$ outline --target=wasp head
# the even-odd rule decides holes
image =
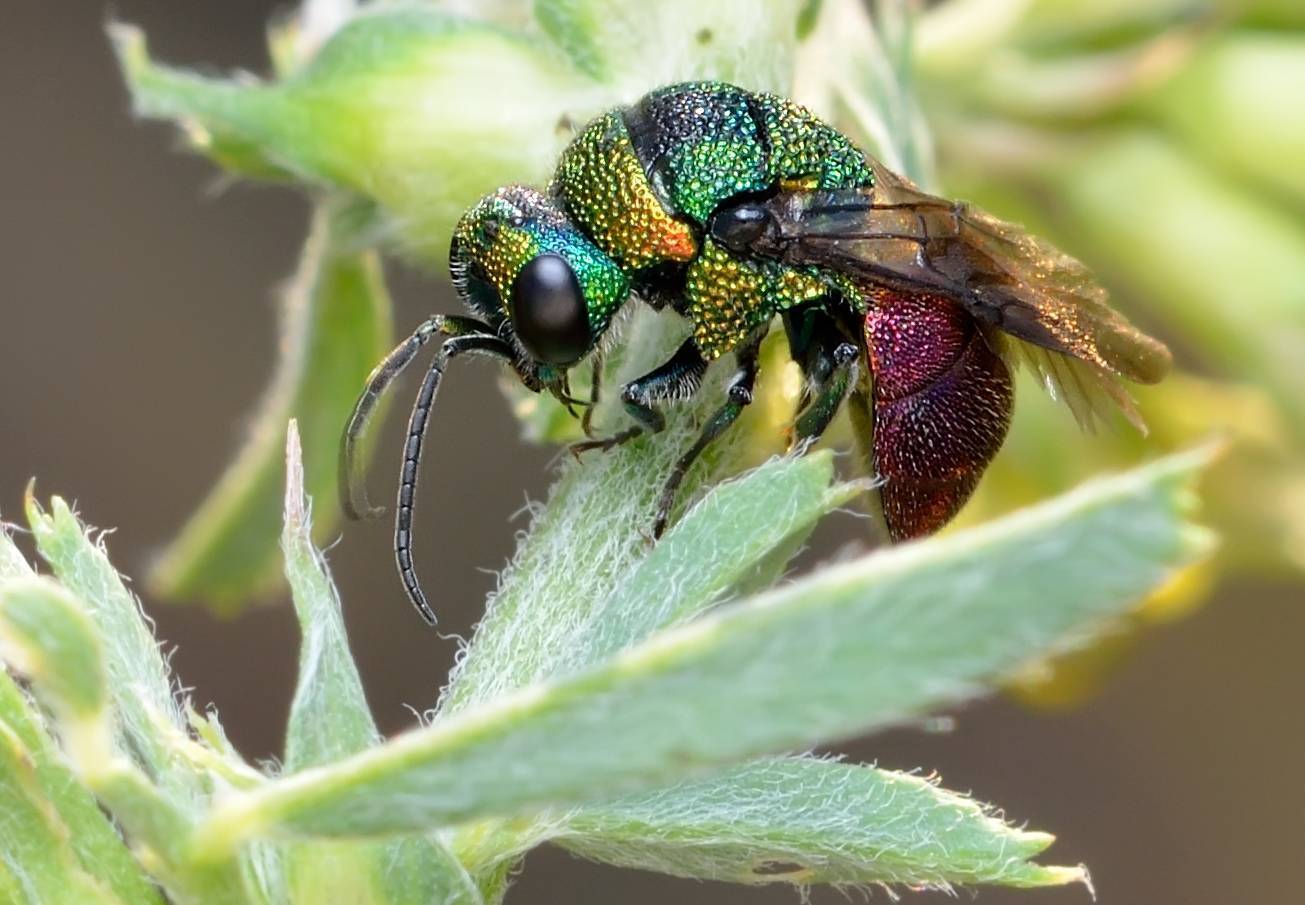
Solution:
[[[450,253],[450,269],[461,298],[473,313],[493,326],[500,337],[513,343],[526,359],[550,369],[563,369],[576,363],[593,348],[616,310],[629,297],[629,281],[617,265],[601,251],[543,193],[521,186],[508,186],[485,197],[463,216],[456,227]]]

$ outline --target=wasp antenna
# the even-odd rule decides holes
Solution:
[[[394,543],[395,557],[405,590],[411,602],[425,621],[433,627],[437,619],[422,590],[415,570],[412,553],[412,526],[420,464],[426,430],[443,375],[449,361],[462,354],[473,353],[485,354],[511,362],[513,358],[513,349],[497,337],[482,332],[448,338],[427,370],[409,418],[397,502]]]
[[[375,518],[384,514],[384,507],[373,506],[366,494],[364,464],[359,452],[359,446],[377,404],[390,385],[406,368],[429,340],[439,334],[476,334],[493,332],[488,325],[471,318],[434,315],[424,322],[389,354],[370,374],[352,412],[341,439],[338,467],[338,485],[342,511],[351,520]]]
[[[444,317],[434,316],[426,321],[377,365],[369,375],[363,391],[356,402],[341,439],[338,476],[341,504],[346,517],[355,520],[379,517],[385,510],[370,503],[366,491],[361,457],[358,453],[358,448],[376,406],[388,387],[408,366],[425,343],[442,330]]]
[[[411,530],[420,461],[425,432],[433,402],[443,375],[443,369],[450,355],[449,347],[451,340],[428,369],[410,416],[402,466],[397,504],[394,546],[396,560],[405,590],[414,606],[425,621],[432,626],[436,624],[437,619],[422,590],[413,565],[411,546],[412,534]]]

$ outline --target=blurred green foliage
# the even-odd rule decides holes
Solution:
[[[1230,449],[1208,476],[1204,495],[1211,520],[1226,538],[1216,566],[1188,576],[1133,616],[1133,628],[1096,652],[1031,672],[1022,690],[1044,703],[1073,704],[1096,687],[1095,677],[1130,647],[1134,635],[1160,615],[1200,603],[1226,570],[1299,583],[1305,573],[1305,248],[1305,9],[1294,2],[1159,0],[1088,2],[1084,0],[958,0],[930,7],[916,22],[915,90],[936,141],[938,179],[943,189],[1031,227],[1092,266],[1130,317],[1172,345],[1179,370],[1162,385],[1136,391],[1151,434],[1143,438],[1123,426],[1085,437],[1030,379],[1020,383],[1014,429],[960,523],[978,521],[1027,503],[1086,475],[1215,435],[1230,439]]]
[[[946,188],[1043,233],[1096,269],[1121,308],[1173,345],[1181,373],[1159,387],[1138,392],[1153,435],[1143,444],[1126,430],[1080,438],[1062,415],[1024,386],[1012,435],[968,515],[975,518],[1023,504],[1078,476],[1216,432],[1232,438],[1232,451],[1210,477],[1211,520],[1226,529],[1225,565],[1299,580],[1305,565],[1305,382],[1305,132],[1305,8],[1290,2],[1077,2],[993,1],[942,3],[921,17],[917,29],[917,89],[937,141],[940,179]]]
[[[282,293],[281,358],[278,369],[253,420],[245,444],[207,498],[160,557],[150,576],[151,589],[165,599],[203,599],[220,611],[231,612],[283,584],[276,541],[280,531],[279,493],[285,424],[292,416],[299,419],[306,444],[323,452],[334,449],[357,392],[373,366],[391,348],[391,302],[385,287],[378,253],[357,246],[357,211],[337,200],[318,202],[296,274]],[[312,458],[306,483],[322,501],[318,516],[318,539],[330,534],[339,520],[335,463],[325,454]]]

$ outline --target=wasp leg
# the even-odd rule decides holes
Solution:
[[[600,400],[600,391],[603,366],[603,358],[600,352],[594,354],[592,366],[590,396],[581,420],[581,428],[586,437],[593,439],[592,424],[593,414]]]
[[[700,385],[707,364],[690,337],[669,360],[651,372],[625,385],[621,395],[624,408],[638,423],[607,438],[577,443],[568,448],[577,458],[589,450],[607,451],[645,433],[658,433],[665,428],[665,418],[652,404],[686,398],[692,395]]]
[[[839,411],[856,381],[859,356],[856,346],[848,342],[840,342],[832,349],[824,353],[826,360],[821,369],[825,374],[815,387],[815,393],[809,404],[799,413],[794,425],[791,446],[797,446],[821,436]]]
[[[653,526],[653,538],[660,538],[666,527],[679,486],[694,463],[706,447],[729,428],[753,399],[753,389],[757,372],[757,358],[762,336],[758,335],[737,352],[739,370],[731,380],[726,391],[727,401],[712,416],[691,448],[678,460],[664,484]]]
[[[855,442],[856,468],[860,475],[877,478],[873,446],[874,423],[873,404],[873,381],[868,368],[859,370],[845,403]],[[875,480],[867,490],[864,503],[865,511],[873,527],[870,532],[876,547],[891,540],[891,534],[883,511],[882,486]]]
[[[792,358],[800,365],[806,379],[806,386],[790,436],[791,447],[821,436],[839,410],[857,379],[860,352],[845,328],[840,328],[840,320],[830,313],[831,303],[828,299],[817,303],[785,311],[783,321]]]

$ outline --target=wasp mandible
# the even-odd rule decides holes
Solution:
[[[1141,424],[1118,378],[1151,384],[1166,375],[1171,354],[1115,311],[1083,265],[1019,228],[967,205],[928,195],[858,150],[848,138],[789,100],[715,81],[665,87],[589,123],[564,151],[547,192],[516,185],[497,190],[473,206],[457,224],[449,252],[452,279],[471,316],[432,315],[372,373],[343,434],[340,475],[345,512],[354,519],[380,513],[366,502],[356,444],[378,397],[429,340],[442,337],[410,416],[398,495],[394,550],[405,590],[426,621],[436,621],[414,573],[411,528],[423,437],[444,369],[456,357],[474,353],[502,359],[532,391],[548,391],[569,403],[567,372],[593,351],[619,309],[635,296],[656,307],[669,307],[692,322],[692,335],[664,364],[620,388],[629,427],[574,449],[606,449],[665,426],[660,406],[697,394],[710,361],[732,352],[738,364],[718,408],[667,480],[652,534],[661,535],[682,478],[702,450],[728,428],[751,401],[761,341],[777,317],[808,384],[792,433],[795,445],[816,439],[845,404],[861,428],[880,487],[881,514],[891,540],[932,534],[958,512],[1005,438],[1013,407],[1012,363],[1022,359],[1087,423],[1113,405]]]

